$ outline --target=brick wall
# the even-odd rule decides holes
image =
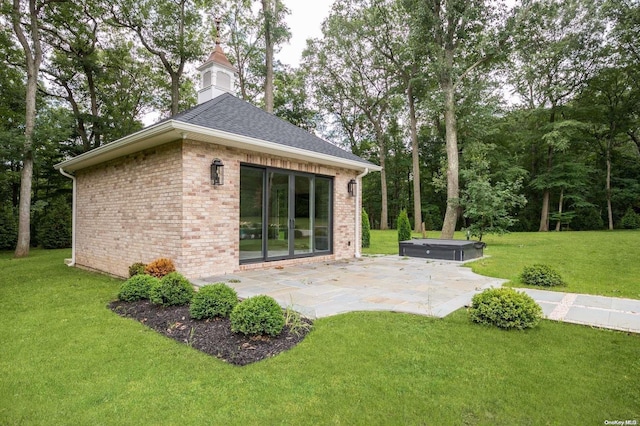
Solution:
[[[267,267],[313,261],[349,258],[355,256],[355,198],[347,195],[347,183],[358,174],[350,170],[335,168],[206,143],[186,140],[179,141],[77,172],[77,222],[76,261],[78,265],[125,277],[130,264],[138,261],[147,262],[159,257],[169,257],[173,259],[178,270],[191,278],[230,273],[241,269],[239,263],[239,176],[241,163],[280,168],[334,177],[334,255],[302,259],[296,259],[260,264],[243,265],[242,269]],[[210,182],[210,165],[214,158],[220,158],[224,164],[224,186],[212,186]]]
[[[180,258],[182,219],[182,205],[181,200],[182,182],[181,142],[177,142],[111,161],[76,173],[77,185],[76,264],[120,276],[128,276],[128,265],[138,261],[147,262],[159,257],[169,257],[175,260]]]

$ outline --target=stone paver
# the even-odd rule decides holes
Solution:
[[[217,282],[226,282],[236,290],[241,298],[262,294],[271,295],[282,306],[291,306],[308,317],[319,318],[354,311],[384,310],[442,317],[470,303],[474,294],[486,288],[500,286],[505,280],[476,275],[458,262],[453,262],[393,256],[376,256],[344,261],[316,263],[312,260],[307,264],[284,267],[280,269],[272,268],[256,271],[237,272],[231,275],[214,276],[196,281],[197,286]]]
[[[517,289],[530,295],[542,307],[545,317],[549,319],[610,329],[640,333],[640,300],[618,298],[549,291],[533,289]]]
[[[473,295],[487,288],[501,286],[506,280],[487,277],[476,274],[458,262],[387,256],[376,256],[344,261],[314,263],[312,259],[307,264],[291,266],[280,269],[272,268],[239,272],[225,275],[208,277],[194,282],[198,286],[218,282],[226,282],[235,289],[242,299],[260,294],[270,295],[283,307],[289,306],[309,318],[320,318],[355,311],[392,311],[439,317],[443,317],[470,303]],[[549,319],[593,326],[640,333],[640,300],[625,299],[532,289],[517,289],[527,293],[542,307],[545,317]]]

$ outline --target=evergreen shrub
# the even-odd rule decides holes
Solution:
[[[10,250],[15,249],[17,242],[18,230],[16,218],[12,205],[8,202],[0,205],[0,250]]]
[[[130,278],[121,285],[118,295],[118,300],[131,302],[149,298],[150,289],[159,283],[158,278],[143,274],[139,274]]]
[[[406,209],[402,209],[398,217],[397,222],[398,242],[406,241],[411,239],[411,225],[407,213]]]
[[[626,211],[624,215],[621,219],[621,224],[622,228],[627,229],[640,229],[640,214],[635,213],[635,211],[630,206]]]
[[[363,208],[362,211],[362,219],[361,217],[362,225],[362,248],[369,248],[370,246],[370,228],[369,217],[367,213]]]
[[[238,303],[238,296],[234,289],[223,283],[215,283],[217,284],[203,286],[193,297],[190,304],[190,314],[192,318],[196,319],[213,318],[217,316],[224,317],[228,317],[233,309]]]
[[[233,332],[239,332],[248,335],[267,335],[276,336],[281,332],[285,324],[285,320],[283,311],[274,299],[265,295],[259,295],[246,299],[235,306],[230,315],[231,328]]]
[[[171,272],[165,276],[149,289],[149,297],[152,303],[165,306],[178,305],[185,305],[190,302],[194,294],[194,290],[192,284],[183,276],[177,272]]]
[[[162,278],[166,275],[172,272],[176,271],[174,264],[171,259],[165,258],[159,258],[146,265],[144,272],[149,275],[154,276],[158,278]]]
[[[145,272],[146,264],[140,262],[136,262],[129,266],[129,277],[132,277],[136,275],[145,274]]]
[[[535,265],[525,267],[521,275],[521,279],[523,283],[529,285],[549,287],[566,285],[559,273],[547,265],[541,264],[533,264]]]
[[[519,292],[509,288],[496,288],[488,289],[475,295],[472,300],[472,304],[468,311],[471,320],[477,323],[494,326],[505,329],[518,329],[520,330],[533,327],[537,325],[542,317],[542,309],[532,298],[523,292]]]
[[[69,248],[72,244],[72,213],[68,203],[61,198],[54,201],[47,206],[45,214],[41,217],[36,226],[36,235],[38,243],[45,249],[50,249]]]

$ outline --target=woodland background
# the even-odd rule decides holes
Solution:
[[[109,143],[144,127],[149,117],[164,118],[195,105],[198,83],[195,68],[207,58],[217,35],[213,16],[221,16],[220,37],[228,58],[239,69],[236,95],[385,168],[364,178],[363,203],[374,229],[394,228],[401,210],[406,209],[413,229],[442,230],[442,237],[452,237],[454,229],[465,228],[475,235],[490,232],[640,228],[640,2],[632,0],[544,0],[513,2],[466,0],[337,0],[323,26],[323,37],[308,40],[300,67],[290,67],[273,60],[274,53],[289,40],[288,11],[279,0],[78,0],[0,0],[0,249],[16,249],[16,256],[26,255],[29,246],[62,247],[70,244],[71,181],[52,168],[57,162]]]

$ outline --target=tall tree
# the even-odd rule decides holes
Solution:
[[[614,230],[614,224],[612,202],[612,157],[616,148],[623,146],[629,142],[628,134],[633,131],[638,110],[640,106],[640,93],[638,93],[637,72],[634,66],[630,67],[607,68],[603,69],[591,80],[580,96],[577,103],[583,113],[583,118],[587,123],[586,128],[600,155],[605,161],[606,185],[605,189],[608,217],[608,226],[610,230]]]
[[[265,55],[265,70],[264,93],[264,107],[267,112],[273,113],[274,103],[274,54],[278,45],[290,38],[290,32],[284,21],[285,16],[290,12],[284,5],[281,0],[260,0],[261,4]]]
[[[152,105],[154,87],[151,69],[147,58],[140,58],[132,42],[124,41],[120,30],[106,27],[103,21],[105,10],[99,2],[65,2],[52,5],[51,12],[43,27],[46,42],[54,48],[43,71],[52,83],[47,90],[47,94],[64,100],[69,104],[76,121],[76,131],[82,143],[82,151],[90,150],[141,128],[139,120],[142,111]]]
[[[251,7],[251,0],[226,0],[223,4],[222,11],[223,19],[225,23],[224,28],[229,30],[221,36],[229,50],[229,58],[238,71],[238,89],[243,100],[256,104],[264,89],[264,73],[265,53],[263,44],[262,29],[260,14]]]
[[[560,108],[572,99],[596,69],[600,43],[600,36],[603,32],[602,24],[597,17],[596,3],[579,0],[560,2],[553,0],[529,0],[524,3],[522,13],[525,18],[514,29],[515,48],[513,53],[510,79],[524,105],[529,109],[544,108],[548,110],[547,120],[551,125],[561,118],[559,114]],[[544,168],[548,174],[552,171],[555,147],[540,139],[532,148],[542,155],[541,165],[536,164],[536,168]],[[542,201],[539,231],[548,231],[551,188],[542,188]]]
[[[459,178],[458,129],[456,113],[456,94],[461,89],[466,77],[498,54],[505,37],[496,33],[507,20],[500,21],[499,3],[479,0],[405,0],[404,4],[411,17],[412,44],[417,49],[422,49],[425,56],[429,58],[438,81],[443,101],[444,117],[446,133],[447,169],[447,204],[441,238],[446,239],[453,238],[458,217],[459,197]]]
[[[201,60],[204,54],[204,38],[206,34],[203,30],[202,18],[205,6],[192,0],[116,0],[111,6],[111,22],[115,25],[129,29],[139,40],[147,51],[156,57],[164,70],[169,77],[171,102],[169,108],[171,115],[177,114],[181,106],[181,87],[184,83],[184,74],[186,64],[192,61]]]
[[[36,115],[36,101],[39,72],[43,57],[40,15],[48,2],[35,0],[13,0],[10,13],[13,30],[24,52],[27,79],[26,86],[26,99],[24,142],[22,152],[22,165],[19,210],[18,241],[15,252],[15,257],[25,257],[29,255],[30,237],[30,217],[32,182],[34,158],[33,137]],[[3,9],[7,6],[3,0]]]
[[[314,85],[321,99],[325,99],[330,104],[341,103],[348,110],[357,110],[357,114],[351,117],[362,117],[371,126],[373,137],[376,142],[381,170],[381,204],[380,229],[388,229],[387,179],[385,165],[388,148],[388,137],[385,126],[391,121],[397,103],[392,94],[391,82],[386,67],[381,64],[385,60],[367,40],[359,37],[356,28],[361,24],[361,20],[350,17],[343,4],[336,3],[329,17],[323,24],[323,39],[310,42],[304,56]]]
[[[414,229],[417,233],[421,230],[422,216],[420,165],[418,138],[418,124],[417,103],[420,87],[424,85],[425,73],[421,64],[425,62],[420,58],[421,51],[413,48],[407,41],[409,34],[409,30],[406,24],[408,16],[400,1],[396,0],[353,0],[343,3],[351,5],[353,18],[360,19],[361,24],[353,28],[359,36],[367,40],[386,60],[383,64],[389,67],[390,74],[396,78],[395,86],[406,98],[409,134],[412,156],[413,206]]]

